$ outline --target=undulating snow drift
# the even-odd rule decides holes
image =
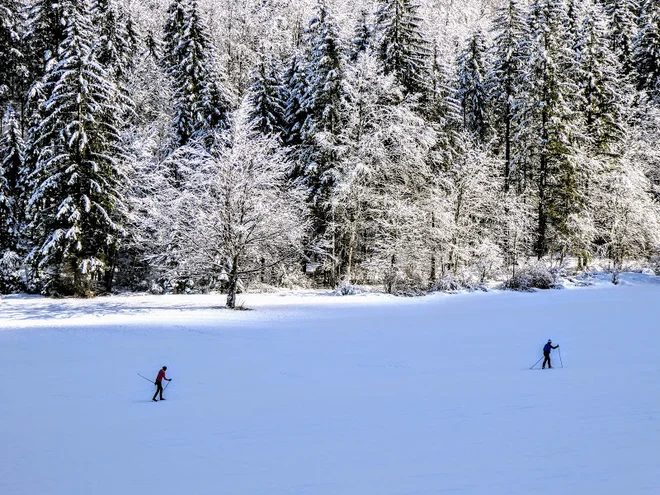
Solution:
[[[244,296],[251,312],[221,310],[221,296],[119,297],[82,301],[11,297],[0,300],[0,490],[3,495],[147,494],[316,495],[472,494],[659,494],[658,449],[660,442],[660,282],[652,277],[626,276],[623,284],[525,294],[496,292],[404,299],[376,296],[334,297],[316,294]],[[561,346],[564,369],[529,371],[548,337]],[[152,379],[163,364],[173,380],[165,392],[166,402],[151,403],[154,386],[138,376],[138,371]],[[557,350],[552,364],[559,368]]]

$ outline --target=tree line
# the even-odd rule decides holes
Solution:
[[[233,67],[217,39],[232,40],[232,29],[215,33],[205,10],[194,0],[172,0],[159,26],[144,21],[118,0],[0,0],[0,107],[2,115],[0,151],[0,292],[25,291],[56,295],[89,295],[121,289],[179,291],[220,289],[228,293],[228,306],[236,305],[236,293],[248,285],[287,286],[310,284],[382,284],[389,293],[415,293],[431,289],[478,286],[491,279],[513,279],[540,261],[560,266],[573,259],[577,271],[587,270],[594,257],[609,259],[615,271],[627,260],[652,260],[658,247],[658,186],[660,179],[660,0],[506,0],[448,52],[430,29],[416,0],[384,0],[351,16],[354,34],[347,37],[330,0],[319,0],[304,15],[304,23],[292,23],[288,42],[274,36],[253,42],[250,66]]]

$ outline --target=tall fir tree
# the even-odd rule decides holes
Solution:
[[[486,84],[486,75],[488,71],[484,64],[488,54],[482,32],[476,32],[469,40],[468,45],[458,58],[458,74],[457,95],[460,102],[462,111],[463,127],[484,142],[488,136],[490,126],[488,92]]]
[[[64,39],[66,22],[64,15],[64,1],[34,0],[29,5],[26,17],[26,28],[23,38],[29,85],[33,84],[43,76],[47,70],[47,63],[56,61],[58,48]]]
[[[20,232],[20,223],[23,210],[22,202],[24,198],[21,177],[23,173],[23,143],[18,116],[10,106],[5,113],[4,122],[4,131],[0,136],[0,253],[5,250],[17,251]]]
[[[285,144],[291,147],[294,155],[298,155],[299,147],[302,143],[302,129],[307,117],[306,109],[303,104],[304,99],[307,92],[307,80],[306,71],[302,55],[298,53],[294,53],[284,74],[285,108],[285,121],[286,131],[284,137]],[[298,176],[302,174],[298,164],[293,172],[293,176]],[[295,164],[299,160],[294,160]]]
[[[440,60],[436,43],[433,48],[433,55],[431,67],[431,82],[427,92],[424,96],[425,109],[424,114],[426,120],[438,130],[436,149],[439,153],[438,166],[445,167],[453,160],[453,140],[456,131],[462,127],[462,109],[460,101],[457,97],[457,91],[452,68]]]
[[[95,56],[99,63],[105,67],[107,71],[113,74],[118,82],[124,82],[128,76],[138,50],[136,35],[131,26],[132,24],[128,15],[115,4],[113,0],[93,0],[91,4],[91,12],[93,25],[97,34],[97,38],[94,44]]]
[[[503,188],[506,193],[510,188],[513,168],[518,154],[514,148],[514,132],[518,124],[515,120],[516,108],[522,103],[523,89],[523,80],[525,69],[525,41],[529,36],[525,17],[525,13],[518,0],[509,0],[506,6],[501,8],[492,28],[494,36],[493,57],[493,65],[488,75],[488,82],[489,98],[492,102],[493,112],[493,124],[497,132],[498,140],[504,151]]]
[[[171,82],[175,96],[174,109],[174,147],[187,145],[192,138],[203,133],[226,125],[228,112],[230,107],[230,98],[223,86],[216,68],[213,47],[207,28],[201,17],[197,3],[193,1],[188,3],[176,0],[170,6],[168,19],[165,27],[163,64]]]
[[[582,108],[586,133],[598,153],[617,154],[622,151],[617,146],[623,141],[625,116],[624,112],[625,100],[624,86],[620,61],[609,46],[607,35],[607,23],[604,14],[599,6],[591,5],[586,14],[579,36],[578,49],[580,57],[580,84]]]
[[[380,6],[376,14],[376,21],[378,40],[377,50],[380,58],[384,64],[386,74],[393,73],[400,84],[410,92],[423,93],[427,88],[427,81],[431,55],[430,44],[423,34],[421,28],[422,18],[418,15],[421,5],[414,0],[385,0]]]
[[[660,103],[660,0],[645,0],[643,4],[641,15],[639,19],[639,30],[635,40],[635,52],[634,57],[637,70],[638,80],[638,88],[646,91],[655,99]]]
[[[250,110],[249,119],[254,129],[263,134],[277,136],[282,140],[282,135],[285,130],[285,96],[284,87],[281,80],[281,72],[278,61],[271,55],[261,53],[259,61],[253,72],[249,95]]]
[[[575,156],[576,144],[581,134],[581,128],[578,110],[580,106],[578,86],[573,77],[576,73],[576,56],[569,33],[564,27],[568,24],[566,4],[561,0],[536,0],[531,6],[529,17],[530,36],[525,49],[528,55],[526,60],[524,105],[518,108],[516,118],[521,125],[515,132],[531,161],[525,182],[531,179],[535,181],[537,210],[536,242],[535,251],[540,260],[554,247],[553,242],[563,229],[565,236],[570,215],[582,209],[580,190],[581,180],[579,166]]]
[[[367,10],[362,10],[359,17],[351,43],[349,53],[349,57],[352,62],[355,62],[361,54],[367,52],[371,49],[373,41],[373,27],[370,22],[370,16]]]
[[[336,22],[330,13],[324,0],[320,0],[317,9],[317,15],[311,20],[307,33],[309,41],[309,47],[308,65],[306,73],[306,91],[302,103],[308,115],[303,128],[303,138],[318,132],[329,132],[333,134],[338,132],[341,119],[343,96],[343,52]]]
[[[18,1],[14,0],[0,0],[0,113],[1,116],[7,104],[19,97],[19,89],[21,85],[23,57],[21,44],[20,23],[20,5]],[[0,124],[0,134],[3,128]]]
[[[304,169],[303,175],[310,192],[310,197],[319,218],[323,216],[325,208],[324,204],[334,184],[333,170],[336,159],[334,139],[341,129],[343,107],[345,102],[344,85],[343,51],[336,22],[330,13],[324,0],[319,0],[316,14],[311,20],[307,33],[309,44],[308,64],[306,74],[305,92],[301,102],[306,118],[302,126],[301,134],[303,150],[302,158]]]
[[[33,247],[29,257],[35,275],[43,292],[81,295],[96,292],[98,282],[111,283],[112,264],[124,229],[118,220],[122,202],[120,190],[123,176],[118,132],[120,111],[116,105],[117,91],[108,74],[94,57],[92,47],[95,36],[88,14],[89,6],[86,0],[64,0],[62,6],[65,23],[65,37],[59,48],[58,60],[44,77],[47,99],[43,106],[43,118],[31,132],[28,146],[37,158],[32,178],[35,187],[28,204],[30,234]]]
[[[633,75],[635,71],[634,54],[635,38],[637,33],[637,14],[638,4],[633,0],[603,0],[603,5],[608,17],[610,48],[618,57],[625,75],[629,77]]]

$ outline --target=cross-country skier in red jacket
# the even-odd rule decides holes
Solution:
[[[162,380],[172,381],[167,378],[165,373],[168,367],[164,366],[159,371],[157,377],[155,381],[155,384],[157,388],[155,393],[152,399],[153,401],[157,401],[156,397],[160,392],[160,400],[165,400],[162,395],[163,393]]]

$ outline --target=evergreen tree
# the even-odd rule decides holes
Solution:
[[[487,70],[485,66],[486,48],[482,33],[477,31],[471,38],[467,47],[458,58],[458,99],[461,104],[463,123],[464,128],[475,135],[483,142],[487,137],[489,132],[488,99],[488,93],[485,82]]]
[[[624,136],[623,123],[625,119],[623,108],[625,101],[619,60],[608,46],[606,21],[600,7],[592,5],[588,11],[579,35],[580,71],[580,84],[586,133],[599,153],[614,153],[620,151],[615,148],[622,142]]]
[[[34,83],[43,76],[47,69],[47,64],[56,58],[58,48],[65,37],[65,30],[66,22],[64,15],[63,2],[48,0],[33,0],[27,13],[26,28],[24,36],[24,43],[29,85]]]
[[[426,118],[431,122],[440,126],[440,128],[447,131],[458,128],[462,122],[462,112],[461,103],[456,97],[458,92],[455,86],[456,81],[454,80],[451,69],[441,61],[438,52],[438,47],[436,43],[433,47],[433,61],[431,65],[431,84],[428,92],[425,96],[426,102]]]
[[[261,58],[253,72],[252,81],[249,94],[250,111],[249,115],[251,126],[257,131],[265,135],[281,136],[285,129],[285,114],[284,88],[280,80],[281,76],[278,63],[274,57],[261,54]]]
[[[421,31],[421,19],[418,13],[421,5],[412,0],[385,0],[378,9],[376,23],[379,37],[377,50],[380,58],[384,64],[386,74],[393,73],[399,82],[410,92],[423,92],[426,88],[426,83],[430,54],[429,44]]]
[[[356,27],[354,36],[351,42],[349,57],[352,62],[355,62],[361,54],[366,52],[371,49],[373,39],[373,29],[370,23],[369,14],[366,10],[362,10]]]
[[[232,109],[232,97],[229,92],[224,83],[225,79],[220,70],[215,64],[214,60],[210,59],[208,69],[208,79],[202,91],[201,111],[202,123],[202,131],[209,135],[218,130],[226,128],[229,124],[229,115]]]
[[[639,31],[635,39],[635,61],[637,69],[638,79],[638,88],[649,92],[649,94],[660,101],[660,0],[644,0],[642,11],[639,21]]]
[[[168,20],[165,27],[165,52],[163,60],[166,72],[170,78],[175,96],[174,109],[174,146],[184,146],[196,135],[225,125],[230,104],[230,99],[223,87],[215,67],[212,42],[209,37],[207,28],[200,17],[197,4],[194,0],[188,4],[175,0],[170,7]]]
[[[18,119],[13,109],[8,107],[4,120],[5,131],[0,136],[0,253],[8,249],[13,250],[17,249],[19,233],[19,222],[22,211],[22,201],[23,197],[20,178],[23,171],[23,143]]]
[[[333,150],[334,138],[341,130],[342,114],[345,98],[343,84],[343,52],[336,23],[328,11],[324,0],[318,3],[316,16],[311,20],[307,33],[310,47],[305,92],[301,102],[306,118],[301,131],[304,149],[304,172],[305,180],[310,190],[310,197],[318,209],[322,206],[333,185],[333,168],[336,157]]]
[[[19,3],[15,0],[0,0],[0,114],[8,103],[12,100],[18,98],[18,91],[22,76],[20,67],[22,63],[21,41],[19,21]],[[0,134],[2,130],[2,126],[0,124]]]
[[[29,259],[45,293],[85,294],[96,289],[95,283],[105,274],[106,287],[111,281],[113,259],[124,230],[117,220],[121,204],[120,187],[123,176],[119,161],[121,157],[118,132],[120,110],[116,105],[117,91],[108,74],[93,56],[92,44],[95,37],[92,26],[87,17],[88,5],[85,0],[65,0],[62,4],[65,22],[65,38],[59,48],[58,62],[51,67],[45,77],[45,89],[48,97],[43,107],[43,120],[31,131],[28,146],[37,159],[32,177],[35,187],[28,205],[33,246]]]
[[[133,65],[137,49],[136,33],[132,29],[132,23],[125,12],[118,9],[113,0],[93,0],[91,6],[92,21],[97,37],[94,47],[95,56],[99,63],[109,72],[114,74],[118,82],[124,82],[128,76],[129,71]]]
[[[610,48],[619,58],[623,71],[626,76],[630,76],[635,72],[634,53],[635,38],[637,31],[637,16],[636,12],[637,6],[633,0],[604,0],[603,3],[605,11],[608,15],[609,19],[609,28]]]
[[[298,145],[302,145],[302,128],[307,118],[307,114],[303,102],[305,96],[307,92],[307,79],[302,57],[295,52],[284,75],[285,93],[285,124],[286,122],[285,144],[294,147],[294,151]],[[294,175],[300,175],[301,172],[297,166]]]
[[[303,138],[318,132],[329,132],[333,134],[338,132],[341,119],[341,110],[343,99],[343,55],[337,25],[327,8],[324,0],[320,0],[318,7],[317,15],[311,20],[308,31],[310,50],[307,72],[306,91],[302,103],[308,115],[303,130]]]
[[[503,176],[505,193],[509,190],[513,166],[515,162],[516,154],[513,148],[514,140],[514,132],[518,123],[514,121],[517,106],[521,104],[523,88],[523,76],[525,68],[525,60],[524,43],[528,36],[527,25],[525,21],[525,13],[519,4],[518,0],[509,0],[506,6],[501,9],[494,23],[493,30],[495,37],[493,52],[494,64],[488,76],[489,97],[492,102],[493,110],[493,123],[497,130],[499,142],[504,149],[504,167]]]
[[[580,106],[578,87],[572,77],[576,72],[576,54],[572,48],[569,34],[564,27],[568,25],[566,5],[560,0],[537,0],[532,4],[529,17],[530,35],[526,48],[524,105],[518,108],[516,119],[520,126],[516,131],[526,154],[531,158],[532,171],[527,171],[535,181],[537,208],[536,253],[539,258],[547,254],[560,229],[567,235],[568,221],[571,214],[582,210],[582,198],[580,192],[583,177],[575,156],[576,144],[580,135],[580,122],[577,110]]]
[[[16,185],[17,176],[22,164],[22,146],[18,121],[10,106],[7,112],[4,135],[0,135],[0,294],[9,293],[19,289],[19,271],[21,259],[18,253],[20,230],[20,225],[18,218],[22,213],[20,201],[20,191]]]

